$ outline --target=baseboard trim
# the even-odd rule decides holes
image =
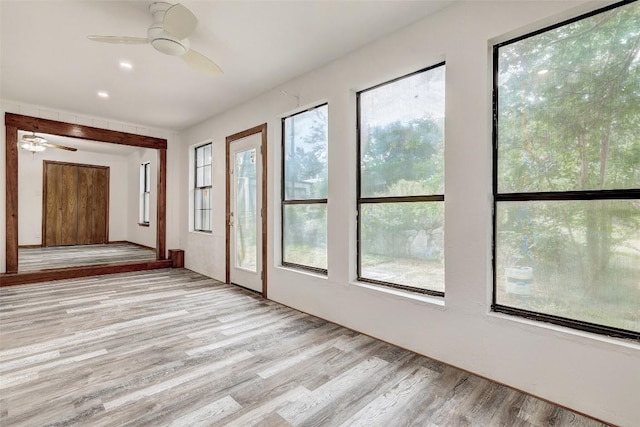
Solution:
[[[121,240],[122,241],[109,241],[108,244],[129,244],[154,251],[157,249],[155,247],[151,247],[137,243],[134,242]]]

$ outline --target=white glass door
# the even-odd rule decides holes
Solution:
[[[230,146],[230,176],[231,180],[230,221],[230,282],[262,293],[262,282],[261,278],[262,266],[262,220],[261,216],[262,196],[262,175],[260,147],[262,139],[260,133],[232,142]]]

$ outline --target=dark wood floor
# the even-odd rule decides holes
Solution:
[[[246,291],[220,283],[184,269],[168,269],[5,288],[0,288],[0,426],[211,426],[292,426],[595,426],[599,423],[542,401],[396,347],[264,299]]]
[[[111,244],[84,245],[28,248],[19,248],[18,259],[18,271],[22,272],[43,270],[50,269],[125,262],[150,261],[157,259],[155,250],[128,243],[115,243]]]

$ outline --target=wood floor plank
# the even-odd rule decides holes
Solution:
[[[167,269],[0,288],[0,424],[4,426],[296,426],[544,426],[598,426],[598,422],[451,367],[281,305],[250,292],[205,277],[185,269]]]
[[[122,262],[149,261],[156,259],[155,250],[128,243],[113,243],[109,244],[80,245],[26,248],[18,248],[18,272],[36,271],[51,269]]]

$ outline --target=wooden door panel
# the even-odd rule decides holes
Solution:
[[[44,196],[43,235],[43,246],[57,246],[60,238],[61,211],[58,202],[61,198],[62,193],[61,189],[62,185],[62,166],[57,164],[45,163]]]
[[[92,222],[92,226],[93,236],[92,243],[107,243],[108,239],[107,235],[108,217],[109,180],[108,177],[109,169],[101,168],[93,168],[93,199]]]
[[[77,183],[78,167],[67,165],[63,165],[62,180],[62,198],[60,201],[62,219],[59,245],[75,245],[77,242],[77,199]]]
[[[78,197],[77,244],[89,244],[93,243],[93,196],[92,191],[95,172],[95,168],[85,167],[78,167]]]

